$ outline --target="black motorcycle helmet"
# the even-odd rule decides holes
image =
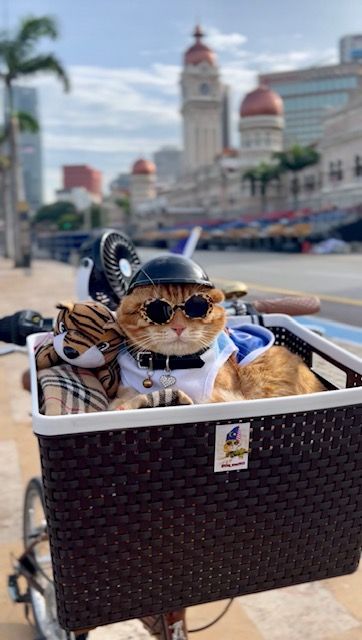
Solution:
[[[200,266],[192,260],[179,255],[171,254],[167,254],[152,259],[143,264],[131,279],[127,291],[127,295],[133,291],[136,287],[153,284],[157,285],[164,284],[198,284],[210,287],[214,286],[201,266]]]

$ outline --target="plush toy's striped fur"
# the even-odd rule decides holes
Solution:
[[[64,347],[70,347],[74,349],[81,355],[89,349],[107,342],[109,347],[102,351],[106,365],[93,369],[110,398],[115,395],[119,382],[119,372],[116,358],[119,351],[122,338],[118,327],[115,322],[111,311],[99,302],[88,301],[80,303],[61,303],[57,305],[59,312],[54,328],[54,336],[64,333]],[[39,347],[36,356],[37,369],[42,369],[51,367],[60,364],[62,360],[55,350],[53,343]]]

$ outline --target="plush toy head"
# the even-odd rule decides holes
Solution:
[[[116,357],[120,347],[121,337],[111,311],[102,304],[92,301],[79,303],[57,304],[59,312],[54,329],[54,336],[53,343],[54,349],[60,358],[67,363],[84,368],[97,368],[109,363]]]
[[[65,362],[74,366],[88,369],[97,369],[96,374],[110,397],[115,393],[119,382],[117,358],[122,340],[119,328],[110,310],[102,304],[92,301],[78,303],[58,304],[59,313],[53,331],[54,335],[52,343],[40,346],[36,352],[36,361],[37,369],[44,369]]]

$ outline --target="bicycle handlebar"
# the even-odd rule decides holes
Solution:
[[[302,315],[308,315],[316,313],[320,310],[320,300],[315,296],[309,296],[291,297],[261,299],[252,301],[245,301],[238,298],[231,301],[226,301],[225,306],[227,315],[254,315],[260,313],[262,314],[279,313],[295,316]]]
[[[34,333],[41,332],[51,331],[53,327],[53,318],[43,318],[39,312],[27,309],[16,312],[12,315],[6,316],[0,319],[0,341],[11,343],[21,346],[25,345],[27,336]]]
[[[314,296],[305,296],[301,297],[289,297],[259,300],[252,302],[256,310],[261,313],[280,313],[293,316],[314,314],[319,312],[320,308],[320,301],[318,297]]]

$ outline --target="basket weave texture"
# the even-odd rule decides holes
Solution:
[[[362,404],[352,406],[247,419],[252,424],[248,470],[214,473],[215,427],[219,424],[235,424],[235,420],[134,428],[53,437],[39,436],[46,506],[54,570],[59,621],[65,629],[74,630],[177,609],[185,606],[349,573],[357,569],[362,541]],[[283,331],[283,341],[293,341],[294,351],[302,352],[307,362],[310,353],[305,343],[298,344]],[[361,385],[361,378],[350,371],[350,386]]]

